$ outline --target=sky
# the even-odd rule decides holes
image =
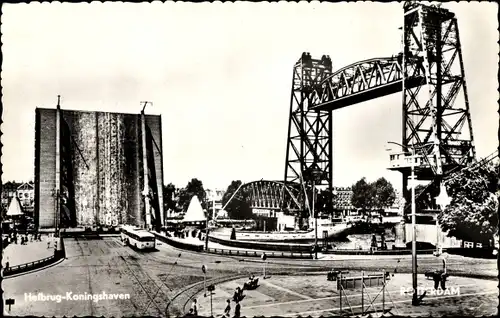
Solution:
[[[282,180],[284,173],[293,66],[303,52],[310,52],[313,58],[330,55],[334,70],[364,59],[394,55],[401,51],[402,4],[365,2],[319,3],[180,3],[53,3],[3,4],[2,28],[3,144],[3,180],[27,181],[34,179],[34,123],[36,107],[55,108],[60,93],[62,109],[138,113],[142,108],[141,101],[151,101],[154,105],[146,107],[146,113],[162,115],[164,180],[183,188],[192,177],[200,179],[206,188],[227,188],[231,181]],[[333,115],[334,186],[349,186],[364,176],[369,182],[385,176],[397,188],[401,187],[401,173],[388,171],[387,141],[401,141],[401,92],[335,111]],[[496,150],[498,125],[498,38],[497,7],[495,3],[462,2],[442,4],[455,13],[458,19],[476,149],[480,158]]]

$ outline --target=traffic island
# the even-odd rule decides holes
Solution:
[[[28,242],[24,245],[18,244],[10,244],[4,251],[2,263],[3,277],[8,278],[13,276],[30,272],[34,270],[42,268],[55,263],[65,258],[64,242],[61,237],[57,238],[53,237],[42,237],[40,241]]]
[[[473,278],[450,276],[445,290],[434,288],[434,283],[422,274],[418,276],[418,286],[417,291],[421,297],[425,293],[419,306],[412,306],[412,281],[411,274],[395,274],[385,278],[378,273],[351,272],[342,274],[342,283],[329,279],[328,274],[300,276],[273,276],[259,280],[258,288],[243,291],[243,298],[240,302],[242,316],[326,316],[344,314],[356,315],[369,314],[373,316],[383,312],[400,316],[459,315],[471,316],[494,315],[497,311],[496,306],[499,294],[496,281]],[[229,298],[231,306],[231,315],[233,315],[235,306],[233,298],[236,288],[244,286],[249,278],[243,278],[215,285],[209,297],[205,297],[202,291],[195,296],[198,302],[198,314],[204,316],[217,316],[223,314]],[[366,279],[363,289],[360,284],[362,274]]]

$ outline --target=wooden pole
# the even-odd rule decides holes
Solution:
[[[382,310],[382,314],[386,313],[385,312],[385,290],[386,282],[385,269],[383,272],[383,283],[382,300],[382,306],[383,306]]]
[[[339,314],[342,315],[342,290],[343,292],[342,283],[342,271],[340,274],[339,289],[339,293],[340,299],[339,303],[340,305],[340,309]]]
[[[361,282],[362,291],[361,298],[362,314],[363,316],[364,312],[364,271],[362,271]]]

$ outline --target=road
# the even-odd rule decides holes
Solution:
[[[344,313],[360,314],[367,311],[371,312],[375,310],[379,312],[383,309],[391,309],[391,313],[400,315],[435,316],[449,315],[454,316],[484,316],[495,315],[497,311],[496,306],[499,294],[496,281],[482,279],[451,276],[447,282],[448,291],[433,290],[433,280],[427,280],[423,274],[418,276],[418,285],[421,289],[420,296],[424,290],[428,292],[419,307],[411,306],[411,274],[395,274],[388,279],[385,292],[381,291],[383,280],[379,280],[379,284],[373,282],[365,281],[367,288],[361,290],[359,280],[356,289],[350,284],[342,294],[337,288],[337,282],[327,280],[325,274],[301,276],[286,276],[274,275],[265,279],[259,278],[259,286],[254,290],[244,291],[245,296],[241,302],[241,314],[248,317],[273,316],[324,316],[339,315],[341,306]],[[203,291],[195,296],[198,301],[200,314],[209,317],[212,311],[215,317],[222,314],[226,305],[226,300],[232,298],[235,288],[244,284],[249,278],[242,278],[217,285],[211,297],[204,297]],[[231,305],[234,311],[235,304],[232,300]]]
[[[3,280],[4,299],[15,298],[15,304],[11,309],[10,315],[101,316],[124,316],[139,315],[165,316],[167,307],[170,315],[184,313],[184,305],[203,288],[203,273],[200,266],[207,265],[207,280],[215,279],[218,284],[225,279],[248,276],[253,273],[258,276],[262,274],[263,264],[259,258],[232,257],[183,251],[164,244],[158,245],[158,250],[153,252],[139,252],[123,246],[118,237],[107,237],[100,239],[65,239],[66,254],[67,259],[57,265],[32,273]],[[389,271],[406,272],[411,271],[411,258],[407,256],[397,257],[381,257],[375,261],[365,256],[353,256],[335,259],[307,260],[272,259],[268,261],[266,272],[271,275],[294,275],[327,271],[333,268],[342,269],[373,271],[384,269]],[[497,273],[496,260],[480,260],[453,256],[449,256],[447,261],[449,273],[461,275],[478,274],[495,277]],[[129,299],[111,299],[95,301],[85,300],[37,301],[28,298],[29,293],[34,296],[40,293],[44,295],[60,295],[65,296],[69,293],[93,295],[103,293],[129,295]],[[432,256],[421,256],[419,260],[419,271],[441,268],[441,260]]]

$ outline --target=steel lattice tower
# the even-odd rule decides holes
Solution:
[[[413,148],[420,156],[417,161],[417,179],[438,181],[445,175],[476,160],[466,83],[457,20],[453,12],[434,6],[425,6],[408,2],[404,4],[403,55],[403,117],[402,144],[409,149]],[[406,167],[399,169],[403,174],[403,190],[407,190],[409,171]],[[410,78],[421,78],[421,86],[404,80]]]
[[[330,191],[332,190],[332,114],[331,110],[310,110],[312,93],[315,87],[331,74],[332,64],[329,56],[323,56],[320,60],[312,59],[309,53],[303,53],[301,59],[294,65],[289,120],[284,182],[288,184],[299,184],[303,181],[310,181],[310,173],[314,168],[321,172],[315,184],[327,185]]]

